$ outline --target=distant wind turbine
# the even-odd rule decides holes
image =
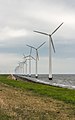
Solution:
[[[26,56],[23,54],[24,57],[23,57],[26,69],[25,72],[27,76],[27,60],[29,60],[28,57],[30,56]]]
[[[18,74],[19,72],[19,67],[18,65],[15,69],[15,74]]]
[[[24,63],[22,60],[20,63],[19,61],[19,66],[20,70],[23,70],[23,71],[20,72],[23,74],[24,74]]]
[[[39,47],[35,48],[35,47],[28,45],[27,46],[36,50],[36,76],[35,74],[36,78],[38,78],[37,69],[37,65],[39,57],[38,53],[38,49],[42,47],[45,43],[46,42],[42,43]]]
[[[39,33],[45,35],[49,37],[49,80],[52,80],[52,66],[51,53],[51,43],[54,51],[55,53],[55,49],[54,44],[52,39],[52,35],[60,28],[63,23],[62,23],[50,34],[38,31],[34,31],[34,32]]]
[[[32,47],[30,47],[30,54],[26,57],[29,57],[29,77],[31,77],[31,60],[34,59],[35,61],[35,58],[31,56],[32,51]],[[28,47],[29,47],[29,46],[28,45]]]

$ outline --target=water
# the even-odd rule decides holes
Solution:
[[[27,77],[29,79],[33,81],[42,83],[50,85],[58,86],[68,88],[75,89],[75,74],[53,74],[53,79],[51,80],[48,79],[48,74],[39,74],[37,79],[36,80],[35,75],[30,76],[32,77]],[[25,77],[26,76],[23,76],[21,77]]]

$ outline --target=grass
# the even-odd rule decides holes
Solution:
[[[64,88],[57,87],[44,85],[30,82],[26,82],[18,80],[16,81],[17,80],[12,80],[7,78],[7,75],[0,75],[0,82],[1,82],[8,85],[18,88],[23,89],[21,90],[31,91],[37,95],[41,95],[47,97],[45,96],[50,97],[51,97],[51,98],[63,101],[66,103],[68,103],[75,104],[75,90]]]
[[[9,120],[10,118],[11,117],[4,114],[1,115],[0,113],[0,119],[3,120]]]
[[[75,98],[75,90],[71,90],[63,88],[56,87],[39,84],[35,83],[18,80],[12,80],[11,78],[9,79],[8,75],[0,75],[0,120],[75,120],[75,102],[74,104]]]

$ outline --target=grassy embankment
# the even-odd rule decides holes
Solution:
[[[26,82],[18,80],[12,80],[11,78],[9,79],[7,75],[0,75],[0,120],[75,120],[75,90],[68,90],[70,89],[56,87],[43,85],[29,82]]]
[[[38,84],[30,82],[26,82],[18,80],[16,81],[17,80],[12,80],[8,79],[6,75],[1,75],[0,78],[0,82],[1,82],[8,85],[18,88],[23,89],[21,90],[32,91],[33,93],[37,93],[35,94],[40,95],[50,97],[54,99],[55,99],[66,102],[67,103],[75,104],[75,90],[64,88],[57,87],[44,85],[40,84]]]

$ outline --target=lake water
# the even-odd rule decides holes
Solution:
[[[35,75],[30,76],[32,77],[26,77],[29,79],[33,81],[42,83],[50,85],[58,86],[68,88],[75,89],[75,74],[53,74],[53,79],[51,80],[48,79],[48,74],[39,74],[37,79],[36,80]],[[22,76],[22,75],[20,76],[25,77],[27,76]]]

